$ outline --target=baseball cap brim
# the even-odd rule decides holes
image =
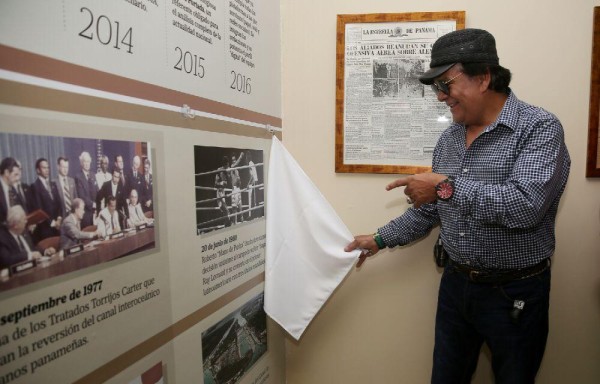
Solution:
[[[419,81],[424,84],[429,85],[433,83],[434,79],[438,77],[448,70],[454,65],[457,63],[451,63],[449,64],[443,65],[431,68],[427,71],[421,76],[419,77]]]

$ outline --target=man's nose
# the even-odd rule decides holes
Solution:
[[[439,89],[436,94],[437,99],[441,102],[445,101],[448,97],[448,95],[441,91]]]

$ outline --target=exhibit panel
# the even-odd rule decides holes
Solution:
[[[10,382],[43,382],[49,378],[59,381],[102,382],[113,377],[136,373],[128,368],[142,357],[169,349],[202,361],[205,337],[199,336],[193,352],[170,345],[175,337],[186,341],[199,324],[209,324],[208,318],[221,318],[205,329],[227,318],[236,318],[235,341],[249,348],[256,356],[249,360],[242,355],[230,363],[240,377],[255,371],[245,361],[267,361],[271,371],[280,371],[284,355],[267,349],[267,345],[283,346],[281,333],[268,343],[266,316],[262,308],[263,299],[265,228],[264,164],[267,160],[271,134],[265,131],[264,139],[162,126],[3,105],[1,109],[0,137],[5,141],[22,143],[22,147],[10,146],[9,151],[0,153],[3,158],[14,156],[23,164],[33,166],[38,158],[48,158],[51,184],[59,184],[60,166],[53,153],[69,159],[68,177],[75,178],[82,166],[78,157],[63,154],[89,152],[93,154],[90,174],[100,177],[104,155],[116,166],[122,160],[126,181],[138,155],[146,164],[139,188],[129,187],[127,207],[136,202],[138,188],[141,204],[151,202],[143,223],[133,223],[134,215],[128,215],[121,231],[96,237],[71,254],[59,245],[56,253],[27,270],[17,272],[5,271],[0,283],[2,306],[2,354],[6,360],[1,373]],[[190,369],[179,362],[164,372],[165,378],[174,378]],[[121,245],[145,234],[148,240],[130,249]],[[234,168],[218,166],[217,161],[233,158],[240,161]],[[214,182],[222,176],[226,183],[222,197],[216,198],[220,192]],[[37,177],[30,173],[20,179],[23,185],[33,185]],[[144,179],[150,179],[150,198],[143,190]],[[209,221],[216,223],[210,231],[198,230]],[[196,194],[200,187],[208,189],[208,197]],[[105,182],[98,195],[114,182],[114,178]],[[219,375],[219,371],[211,367],[206,376]],[[216,219],[206,213],[221,215],[220,203],[226,212]],[[270,375],[257,373],[267,383]],[[202,181],[206,172],[211,172],[207,182]],[[94,224],[102,227],[100,214]],[[117,218],[125,208],[121,207],[115,213]],[[162,352],[174,362],[171,352]],[[98,209],[105,203],[98,197]],[[208,167],[217,172],[205,171],[201,167]],[[246,339],[255,343],[248,347]]]
[[[279,6],[276,2],[240,1],[225,2],[208,0],[190,1],[164,1],[150,0],[130,2],[125,1],[55,0],[42,2],[8,0],[0,4],[0,50],[3,56],[0,68],[11,71],[127,96],[164,103],[181,107],[177,99],[186,97],[191,108],[219,115],[246,115],[243,120],[280,125],[280,75]],[[34,62],[41,59],[52,59],[46,68],[35,67]],[[89,69],[97,71],[104,81],[97,76],[89,76]],[[60,67],[69,69],[69,74],[61,73]],[[7,78],[15,78],[10,74],[2,74]]]
[[[281,127],[279,11],[278,2],[154,1],[77,1],[4,1],[0,6],[0,157],[3,163],[0,215],[2,262],[0,266],[0,381],[4,383],[72,382],[77,383],[145,383],[206,382],[275,383],[284,381],[283,334],[263,312],[266,187],[266,167],[271,137]]]
[[[70,219],[77,213],[60,213],[61,205],[68,201],[67,190],[60,194],[50,193],[49,204],[36,209],[50,211],[47,207],[56,206],[61,216],[52,221],[63,221],[56,232],[61,240],[51,246],[55,252],[47,253],[49,247],[41,247],[49,237],[40,232],[41,240],[27,240],[32,252],[44,253],[29,259],[34,265],[17,271],[6,264],[8,238],[2,237],[3,270],[0,282],[2,313],[2,377],[5,382],[71,382],[112,359],[114,355],[133,347],[171,325],[168,256],[168,240],[159,223],[168,223],[165,208],[152,211],[156,221],[138,227],[122,222],[119,216],[126,207],[114,208],[115,225],[122,228],[98,232],[102,215],[95,219],[93,238],[81,238],[72,245],[65,244],[65,232]],[[155,160],[148,172],[162,177],[164,166],[158,159],[164,159],[162,132],[141,130],[133,124],[3,105],[0,109],[0,137],[3,143],[0,158],[16,158],[24,168],[37,168],[38,175],[21,175],[20,183],[27,191],[27,203],[9,208],[8,212],[23,210],[29,211],[45,190],[36,188],[43,178],[40,170],[45,162],[49,167],[50,184],[55,188],[63,176],[74,179],[82,172],[85,162],[70,154],[92,153],[99,160],[113,151],[111,158],[131,158],[142,156],[149,162]],[[102,175],[94,162],[89,171],[90,179],[95,188],[99,212],[109,212],[109,207],[100,208],[109,198],[101,199],[96,177]],[[72,204],[88,198],[74,189]],[[33,225],[33,239],[44,225],[43,221]],[[161,187],[156,187],[156,200],[165,199]],[[123,188],[117,179],[118,196]],[[13,228],[8,223],[2,230]],[[112,179],[104,184],[110,187]],[[153,318],[149,323],[143,318]],[[83,230],[75,236],[83,236]],[[83,222],[83,213],[78,226]]]
[[[285,381],[284,365],[273,356],[284,356],[283,344],[277,340],[282,337],[280,329],[271,321],[269,321],[262,309],[264,285],[260,285],[237,298],[221,310],[209,316],[195,327],[190,329],[185,335],[174,339],[175,353],[175,368],[178,373],[177,379],[183,382],[198,382],[201,376],[204,383],[236,382],[245,384],[280,383]],[[192,353],[179,353],[187,350]]]
[[[165,144],[169,151],[178,155],[170,157],[166,171],[169,198],[178,203],[169,206],[169,215],[177,220],[169,225],[169,242],[177,245],[170,254],[172,275],[178,277],[172,281],[174,291],[192,290],[199,295],[175,295],[172,300],[175,320],[190,314],[189,308],[198,308],[215,301],[250,280],[256,284],[264,280],[264,251],[266,239],[264,183],[266,174],[263,170],[267,158],[271,134],[265,131],[262,138],[251,138],[219,133],[172,129],[172,133],[165,137]]]

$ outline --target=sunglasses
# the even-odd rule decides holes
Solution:
[[[448,80],[444,81],[435,81],[431,84],[431,88],[436,95],[440,92],[444,93],[445,95],[449,95],[450,90],[449,86],[456,78],[460,77],[463,73],[464,72],[460,72],[459,74]]]

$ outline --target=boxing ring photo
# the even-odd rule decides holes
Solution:
[[[194,146],[196,213],[197,235],[248,222],[264,217],[264,197],[263,150],[214,147]]]

